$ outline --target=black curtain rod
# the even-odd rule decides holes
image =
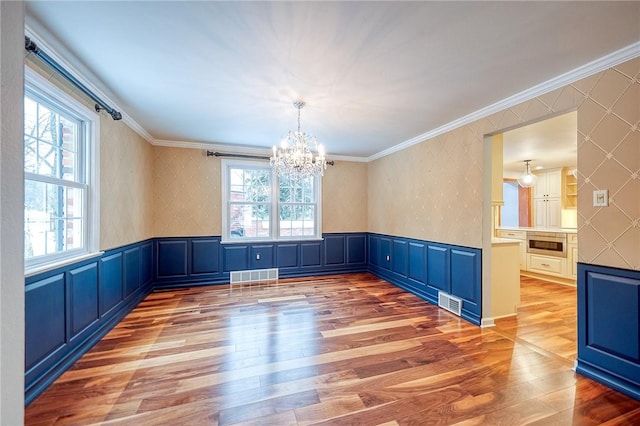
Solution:
[[[25,49],[39,57],[42,60],[79,89],[96,103],[95,108],[96,112],[103,110],[110,114],[114,120],[122,120],[122,115],[120,112],[115,110],[103,101],[89,89],[53,59],[39,48],[29,37],[25,36]]]
[[[241,154],[235,154],[215,152],[207,150],[205,155],[208,157],[212,156],[219,157],[225,157],[240,158],[253,159],[270,160],[270,157],[264,156],[247,155]],[[327,161],[328,165],[334,166],[334,161]]]

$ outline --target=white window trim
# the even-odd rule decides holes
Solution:
[[[272,170],[268,162],[262,161],[222,159],[221,163],[222,177],[221,181],[222,203],[222,227],[221,244],[237,244],[294,241],[318,241],[323,240],[322,233],[322,177],[318,176],[315,181],[316,185],[316,212],[315,235],[306,237],[302,236],[279,237],[279,228],[278,213],[280,204],[279,201],[279,186],[277,177],[273,174]],[[261,168],[271,170],[271,211],[270,218],[272,226],[270,236],[262,238],[230,238],[228,224],[229,206],[228,199],[229,169],[235,166]]]
[[[24,70],[25,86],[50,103],[63,110],[69,111],[83,121],[86,125],[85,134],[88,142],[84,154],[86,164],[89,164],[89,172],[86,177],[88,187],[85,231],[86,247],[80,250],[74,250],[58,255],[44,256],[25,261],[25,275],[27,276],[53,269],[102,254],[99,249],[100,243],[100,115],[56,86],[34,70],[25,66]],[[73,182],[68,185],[73,186]]]

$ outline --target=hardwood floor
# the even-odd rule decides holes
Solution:
[[[521,276],[521,293],[517,316],[496,320],[497,330],[502,334],[521,343],[532,345],[533,348],[564,359],[572,363],[577,357],[577,295],[575,287],[553,283],[534,278]]]
[[[153,293],[25,410],[25,424],[228,425],[234,424],[253,425],[434,425],[539,424],[619,425],[640,423],[640,403],[572,372],[568,345],[559,344],[559,356],[535,346],[532,324],[504,323],[495,328],[482,329],[366,273],[301,279],[238,287],[214,286]],[[552,317],[566,315],[552,312],[539,320],[564,330],[562,321],[556,324]]]

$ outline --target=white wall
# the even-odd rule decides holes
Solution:
[[[25,53],[24,46],[24,2],[0,1],[0,216],[0,425],[19,425],[23,423],[24,411],[24,324],[23,225],[23,153],[22,142],[23,134],[23,58]]]

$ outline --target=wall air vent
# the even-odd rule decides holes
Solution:
[[[250,270],[236,271],[230,271],[230,284],[249,283],[253,282],[278,281],[278,268],[271,268],[269,269]]]
[[[461,316],[461,312],[462,306],[463,301],[460,299],[439,291],[438,296],[438,306],[443,308],[457,315],[457,316]]]

